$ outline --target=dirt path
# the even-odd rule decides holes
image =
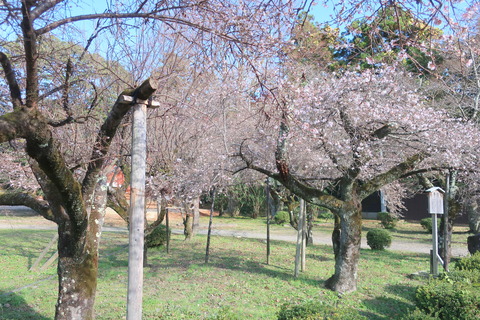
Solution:
[[[8,219],[0,219],[0,229],[18,229],[41,230],[56,230],[56,224],[45,219],[37,215],[28,208],[16,207],[18,208],[0,206],[0,216],[8,216]],[[211,235],[244,238],[265,239],[267,233],[263,232],[244,230],[240,231],[232,230],[226,226],[222,230],[222,224],[214,224]],[[396,240],[391,243],[389,250],[411,252],[428,254],[432,248],[430,244],[415,242],[404,242]],[[114,211],[108,210],[105,219],[103,231],[108,232],[128,232],[126,224]],[[280,234],[276,233],[271,234],[271,240],[296,242],[296,231],[292,228],[285,228]],[[169,215],[170,219],[170,225],[174,234],[183,234],[182,218],[179,213],[174,213]],[[331,245],[331,239],[330,234],[318,233],[313,236],[314,244]],[[466,245],[462,246],[452,246],[452,256],[457,257],[468,256],[468,251]],[[207,224],[201,223],[197,234],[207,235]],[[369,247],[366,242],[366,239],[362,238],[361,248],[368,249]],[[153,219],[153,209],[152,214],[149,219]]]

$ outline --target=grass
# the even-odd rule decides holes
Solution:
[[[235,314],[241,319],[275,319],[280,306],[285,302],[306,300],[310,298],[327,300],[357,308],[370,319],[397,319],[414,307],[412,302],[415,289],[421,282],[406,277],[412,273],[429,268],[428,255],[397,252],[362,250],[359,268],[358,291],[340,297],[323,287],[324,281],[333,273],[334,263],[331,247],[318,245],[307,248],[307,270],[298,278],[293,278],[295,247],[293,243],[273,242],[270,265],[265,265],[265,245],[264,241],[240,238],[216,237],[212,238],[210,264],[204,263],[206,237],[197,235],[192,242],[183,242],[183,236],[173,235],[171,245],[171,253],[167,255],[163,248],[149,250],[149,262],[151,266],[145,269],[144,292],[144,319],[215,319],[216,315]],[[0,256],[0,266],[3,271],[0,275],[0,319],[23,319],[44,320],[53,318],[56,299],[57,283],[54,266],[43,272],[29,272],[29,267],[53,236],[54,231],[0,230],[0,238],[3,246]],[[96,319],[125,319],[127,278],[128,234],[104,232],[100,254],[99,279],[96,303]]]

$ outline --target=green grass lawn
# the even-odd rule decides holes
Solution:
[[[331,247],[318,245],[307,248],[307,270],[297,279],[293,277],[295,247],[293,243],[273,242],[270,265],[265,265],[265,241],[227,237],[216,237],[212,238],[210,263],[206,265],[204,261],[206,237],[197,235],[192,242],[183,242],[183,236],[173,235],[170,255],[162,248],[149,250],[149,262],[151,266],[145,269],[144,294],[144,319],[212,319],[221,314],[236,314],[241,319],[275,319],[280,306],[285,302],[312,299],[326,300],[353,307],[359,310],[370,319],[396,319],[414,307],[412,302],[415,289],[421,282],[409,279],[408,275],[417,271],[430,269],[428,255],[385,251],[362,250],[359,268],[358,291],[340,297],[323,287],[324,282],[333,272],[334,265]],[[2,245],[0,256],[0,319],[52,319],[56,300],[57,282],[54,266],[43,272],[29,272],[29,267],[53,236],[54,231],[34,231],[0,230],[0,241]],[[125,233],[105,232],[102,237],[99,277],[96,305],[96,319],[125,319],[127,281],[128,237]]]

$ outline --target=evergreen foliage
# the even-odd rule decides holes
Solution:
[[[373,251],[374,250],[383,250],[388,247],[390,246],[392,238],[389,232],[383,229],[374,229],[367,232],[367,243]]]

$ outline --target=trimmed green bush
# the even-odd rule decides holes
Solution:
[[[170,238],[171,234],[171,229],[167,230],[166,226],[161,224],[154,229],[149,233],[146,235],[145,240],[145,245],[149,248],[161,246],[166,244],[167,238],[167,237]]]
[[[432,233],[432,227],[433,229],[432,222],[432,218],[423,218],[425,219],[421,219],[420,222],[421,226],[428,232],[426,233]],[[440,219],[438,219],[437,222],[437,228],[439,227],[440,223]]]
[[[461,282],[471,284],[476,284],[474,285],[480,284],[480,270],[454,270],[447,273],[442,273],[439,278],[442,280],[449,282]]]
[[[285,211],[278,211],[274,217],[274,220],[276,224],[282,224],[289,223],[290,221],[290,217],[289,212]]]
[[[455,269],[457,270],[461,270],[480,271],[480,252],[476,252],[476,253],[472,255],[461,259],[455,263]]]
[[[398,221],[398,218],[392,214],[388,212],[379,212],[377,217],[380,221],[381,225],[386,229],[394,229]]]
[[[440,319],[438,317],[429,315],[425,313],[419,309],[416,309],[412,312],[411,312],[407,315],[401,318],[401,320],[436,320]]]
[[[480,297],[476,288],[468,284],[457,282],[450,282],[442,280],[432,280],[425,285],[419,287],[416,292],[416,304],[418,308],[427,314],[435,316],[442,320],[472,320],[480,318]]]
[[[385,248],[390,246],[392,240],[391,236],[389,232],[383,229],[375,229],[368,231],[366,236],[367,240],[367,244],[369,245],[372,250],[384,250]]]
[[[300,304],[294,304],[288,303],[283,305],[277,315],[278,315],[277,320],[317,320],[321,319],[336,320],[343,320],[347,319],[352,320],[367,320],[367,318],[359,314],[358,311],[352,308],[344,307],[336,307],[321,301],[317,301],[311,300],[312,301],[307,301]]]

